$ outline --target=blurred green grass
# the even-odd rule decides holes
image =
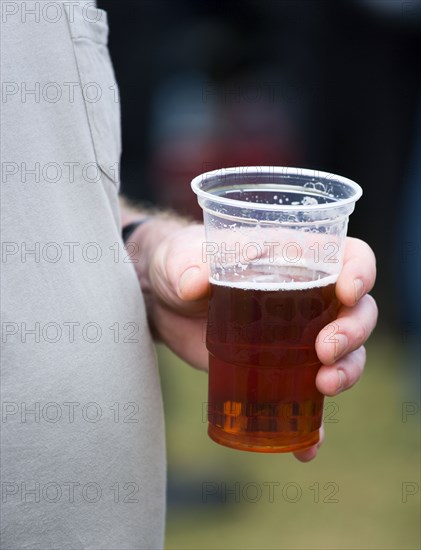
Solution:
[[[327,400],[326,440],[316,459],[304,465],[295,460],[292,455],[248,453],[227,449],[214,443],[207,437],[206,424],[207,376],[185,365],[164,347],[158,348],[166,418],[169,482],[166,540],[166,549],[333,549],[337,550],[372,549],[420,549],[420,493],[414,494],[420,486],[420,414],[410,414],[403,423],[401,410],[408,402],[419,408],[419,396],[407,376],[403,343],[391,338],[377,337],[369,343],[367,367],[362,381],[351,391]]]

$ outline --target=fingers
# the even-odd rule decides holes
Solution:
[[[333,365],[328,366],[324,365],[319,370],[316,379],[316,386],[319,391],[325,395],[330,396],[334,396],[341,392],[350,388],[358,382],[363,372],[366,359],[366,352],[364,346],[361,347],[347,355]]]
[[[350,307],[354,305],[366,294],[373,288],[376,277],[376,262],[374,254],[371,248],[365,242],[355,238],[348,237],[346,241],[344,257],[344,263],[340,275],[336,284],[336,294],[341,303]]]
[[[316,343],[316,350],[319,358],[323,365],[319,371],[316,380],[316,385],[321,393],[332,396],[353,386],[360,378],[364,368],[366,355],[364,344],[377,324],[378,312],[376,302],[371,296],[366,294],[374,284],[376,273],[374,254],[365,242],[348,237],[343,269],[336,285],[336,293],[340,301],[344,304],[339,311],[338,318],[319,333]]]
[[[376,265],[374,253],[366,243],[358,239],[352,238],[347,238],[344,259],[344,264],[336,285],[336,294],[342,305],[337,320],[326,327],[319,333],[316,343],[316,350],[319,358],[323,365],[319,370],[316,379],[316,385],[319,391],[325,395],[333,396],[351,387],[358,382],[363,372],[366,358],[365,343],[376,324],[378,315],[377,305],[373,298],[367,294],[374,286],[376,275]],[[324,431],[323,426],[320,430],[320,440],[318,444],[301,452],[294,453],[295,457],[302,462],[307,462],[314,459],[324,439]]]
[[[350,388],[359,380],[364,369],[366,354],[365,349],[362,345],[360,348],[349,354],[334,365],[328,366],[322,366],[318,373],[316,380],[316,385],[318,390],[325,395],[330,396],[336,395],[340,392]],[[315,458],[321,445],[323,444],[325,437],[324,425],[320,429],[320,438],[318,443],[312,447],[308,449],[294,453],[294,455],[300,462],[309,462]]]
[[[302,451],[296,452],[294,454],[295,458],[302,462],[308,462],[312,460],[316,457],[318,450],[323,443],[325,438],[325,432],[323,424],[319,431],[319,442],[314,446],[309,448]]]
[[[375,300],[370,295],[366,295],[352,308],[344,306],[340,309],[337,320],[327,326],[320,332],[316,341],[316,352],[323,365],[331,365],[338,361],[344,355],[360,348],[366,341],[377,323],[378,311]]]

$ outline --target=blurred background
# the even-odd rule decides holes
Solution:
[[[206,376],[192,370],[163,348],[159,352],[167,422],[169,484],[168,489],[167,548],[253,548],[420,549],[420,300],[421,74],[421,1],[392,0],[258,0],[224,1],[98,0],[98,5],[108,12],[110,31],[109,46],[120,90],[123,128],[122,192],[134,200],[164,207],[198,218],[202,216],[190,187],[191,178],[205,171],[227,166],[258,165],[298,166],[338,173],[359,182],[365,192],[350,220],[349,234],[368,241],[378,259],[378,281],[373,292],[380,309],[379,325],[368,346],[368,363],[363,381],[350,393],[328,401],[325,409],[327,441],[315,462],[303,466],[288,455],[267,456],[233,451],[213,444],[206,436]]]

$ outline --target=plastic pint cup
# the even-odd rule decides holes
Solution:
[[[335,284],[341,269],[348,219],[362,193],[360,186],[344,177],[312,170],[278,167],[238,167],[221,169],[200,175],[191,182],[203,210],[206,238],[202,251],[202,260],[210,265],[210,298],[206,340],[209,358],[208,434],[216,442],[235,449],[263,452],[291,452],[307,448],[318,442],[323,410],[323,395],[316,389],[315,380],[320,364],[315,349],[315,342],[320,330],[332,323],[331,330],[322,331],[334,342],[336,316],[340,305],[335,295]]]

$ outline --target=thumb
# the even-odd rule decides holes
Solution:
[[[168,305],[177,309],[188,307],[189,302],[207,301],[209,286],[209,266],[202,258],[202,244],[205,238],[203,225],[192,225],[180,229],[160,243],[153,257],[149,271],[153,289],[158,296]]]
[[[208,295],[209,285],[208,279],[209,277],[208,268],[203,264],[199,265],[191,265],[184,269],[178,279],[178,283],[176,291],[179,298],[184,301],[196,301],[204,298]]]

